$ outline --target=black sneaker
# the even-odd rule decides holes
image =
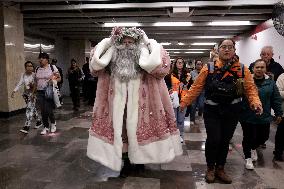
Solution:
[[[36,129],[37,129],[43,125],[41,121],[37,121],[36,124],[37,125],[33,128]]]
[[[28,134],[29,128],[30,127],[25,126],[19,131],[26,134]]]

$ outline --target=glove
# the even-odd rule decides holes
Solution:
[[[145,45],[149,44],[149,39],[145,32],[143,30],[143,36],[142,41]]]

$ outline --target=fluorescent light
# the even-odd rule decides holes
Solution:
[[[176,54],[182,53],[180,52],[172,52]]]
[[[220,38],[224,39],[222,38],[229,38],[233,36],[228,36],[230,35],[226,36],[196,36],[193,38],[203,39],[207,39],[208,38],[209,39]]]
[[[186,52],[184,53],[193,54],[200,54],[205,52],[199,51],[192,51],[190,52]]]
[[[191,51],[189,50],[197,51],[210,50],[212,49],[166,49],[164,50],[171,51]]]
[[[10,42],[8,42],[4,44],[6,45],[4,46],[15,46],[15,43]]]
[[[246,25],[251,25],[251,22],[249,21],[214,21],[209,23],[208,24],[208,25],[215,26],[231,26]]]
[[[42,49],[47,50],[53,49],[54,47],[54,45],[42,45],[44,44],[41,45]]]
[[[196,50],[199,51],[197,50],[202,50],[200,51],[205,50],[213,50],[211,49],[188,49],[190,50],[194,50],[192,51]]]
[[[215,45],[217,43],[213,42],[209,42],[205,43],[193,43],[190,45]]]
[[[166,46],[172,44],[168,42],[163,42],[159,44],[164,45]]]
[[[4,28],[12,28],[12,25],[6,24],[4,24]]]
[[[104,23],[104,27],[110,27],[121,26],[132,27],[137,26],[141,26],[141,24],[136,22],[131,22],[127,23]]]
[[[184,43],[180,42],[179,41],[178,45],[186,45]]]
[[[31,49],[35,48],[39,48],[40,46],[40,44],[30,44],[24,43],[24,47],[27,48],[31,48]]]
[[[152,25],[154,26],[192,26],[193,25],[192,22],[157,22]]]

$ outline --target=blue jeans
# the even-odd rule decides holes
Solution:
[[[180,132],[180,135],[183,139],[184,133],[184,121],[185,119],[186,107],[183,112],[180,112],[179,107],[178,108],[174,108],[175,117],[176,117],[177,126]]]
[[[37,102],[39,105],[41,113],[42,121],[45,128],[49,128],[49,123],[48,118],[53,125],[55,123],[54,108],[55,106],[53,100],[47,99],[45,97],[45,92],[43,91],[37,91]]]
[[[205,93],[203,90],[198,97],[196,99],[191,105],[190,117],[190,121],[196,122],[195,121],[196,108],[198,107],[198,112],[201,116],[203,114],[204,106],[205,97]]]

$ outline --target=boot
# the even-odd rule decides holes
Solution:
[[[120,176],[121,178],[125,178],[128,177],[132,169],[132,166],[128,157],[127,153],[123,154],[123,166],[120,172]]]
[[[207,183],[213,183],[215,180],[215,171],[214,166],[207,166],[207,171],[206,172],[205,179]]]
[[[224,170],[224,166],[217,166],[215,173],[215,176],[220,179],[220,180],[226,184],[230,184],[232,183],[232,179],[226,174]]]
[[[131,169],[132,167],[130,162],[129,159],[125,159],[124,162],[124,164],[120,172],[120,176],[121,178],[125,178],[128,177],[131,171]]]

